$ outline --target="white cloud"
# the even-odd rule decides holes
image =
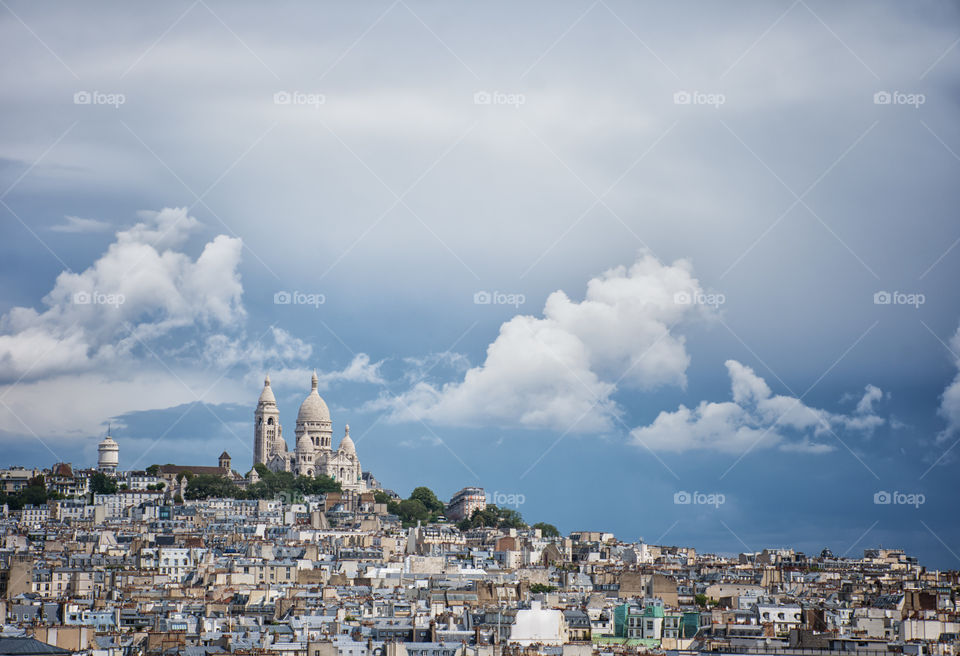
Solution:
[[[834,445],[816,441],[840,430],[849,430],[869,434],[886,421],[876,414],[874,405],[883,398],[882,390],[869,384],[852,414],[837,414],[808,406],[796,397],[774,395],[767,383],[750,368],[734,360],[725,362],[731,382],[732,401],[720,402],[703,401],[694,409],[682,405],[674,412],[661,412],[651,424],[633,429],[630,433],[634,442],[656,451],[684,452],[691,450],[709,450],[741,454],[749,448],[764,448],[778,445],[781,450],[817,454],[835,450]]]
[[[938,441],[942,441],[960,432],[960,357],[957,357],[955,363],[958,369],[958,373],[942,394],[938,414],[947,421],[947,425],[944,431],[938,435]],[[951,340],[951,346],[953,354],[960,353],[960,326]]]
[[[57,224],[50,227],[50,230],[56,232],[73,233],[99,232],[108,230],[111,226],[108,222],[68,215],[64,217],[66,222],[62,224]]]
[[[182,209],[167,208],[159,212],[141,213],[142,221],[127,230],[119,231],[107,251],[88,268],[79,273],[61,272],[50,292],[43,298],[44,310],[17,306],[0,319],[0,380],[37,379],[52,373],[79,372],[112,363],[140,346],[186,326],[232,326],[246,316],[241,303],[243,289],[237,269],[241,253],[241,240],[221,235],[206,244],[197,260],[173,248],[183,243],[197,222]]]
[[[380,399],[370,407],[390,410],[393,420],[423,419],[450,425],[497,425],[581,431],[608,430],[620,410],[611,395],[621,386],[650,389],[665,385],[684,385],[689,360],[683,336],[675,332],[678,324],[712,311],[706,306],[688,302],[703,293],[686,260],[665,265],[646,253],[630,267],[616,267],[589,281],[583,302],[572,301],[562,290],[552,293],[546,301],[542,318],[520,314],[501,325],[498,337],[489,345],[484,363],[467,371],[462,380],[437,386],[422,381],[398,397]]]
[[[115,241],[85,271],[60,273],[51,290],[42,300],[45,310],[16,306],[0,318],[0,379],[9,383],[2,390],[0,420],[9,432],[54,439],[99,434],[108,418],[130,412],[173,407],[198,401],[214,404],[246,401],[254,403],[264,371],[270,371],[279,385],[286,382],[300,390],[309,385],[310,369],[304,366],[312,354],[312,346],[277,326],[256,340],[249,338],[245,327],[246,313],[242,304],[243,287],[238,270],[242,241],[221,234],[205,244],[196,260],[179,249],[199,224],[182,209],[168,208],[158,212],[141,212],[135,226],[117,232]],[[361,352],[343,369],[319,374],[323,388],[339,381],[381,383],[379,364]],[[50,412],[50,398],[56,398],[56,412]]]

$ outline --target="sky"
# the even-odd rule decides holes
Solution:
[[[0,226],[0,466],[95,465],[97,442],[111,429],[125,470],[166,462],[211,465],[225,449],[243,474],[252,464],[253,414],[265,374],[270,373],[290,449],[297,411],[316,369],[338,441],[348,423],[364,469],[402,496],[424,484],[446,499],[463,486],[482,485],[491,500],[566,531],[607,529],[623,540],[694,546],[703,552],[734,553],[779,547],[852,556],[876,546],[903,548],[932,568],[959,568],[960,302],[954,285],[960,271],[960,124],[957,120],[960,14],[951,2],[530,2],[231,3],[202,0],[141,6],[0,1]]]

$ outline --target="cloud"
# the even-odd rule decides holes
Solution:
[[[248,335],[239,267],[242,250],[241,240],[220,234],[205,244],[195,259],[181,249],[200,224],[182,208],[167,208],[157,212],[139,212],[137,224],[116,233],[114,242],[86,269],[78,273],[63,271],[42,301],[45,308],[15,307],[0,318],[0,381],[5,382],[0,419],[9,431],[42,439],[58,450],[47,438],[96,436],[110,418],[154,410],[179,419],[177,408],[198,404],[255,403],[264,372],[270,371],[276,383],[302,389],[309,384],[312,345],[275,325],[255,339]],[[381,383],[380,362],[372,363],[368,355],[358,354],[342,369],[319,373],[320,385],[325,388],[337,382]],[[50,412],[50,399],[55,397],[57,412]]]
[[[960,325],[951,340],[950,345],[955,358],[955,364],[958,368],[958,372],[954,379],[945,389],[941,397],[938,413],[947,422],[947,426],[938,436],[938,441],[943,441],[960,432],[960,356],[955,356],[960,350]]]
[[[51,226],[50,230],[55,232],[74,233],[99,232],[109,230],[111,226],[108,222],[67,215],[65,217],[66,223]]]
[[[398,397],[383,397],[369,407],[389,410],[394,421],[422,419],[449,425],[494,425],[581,431],[608,430],[621,411],[612,396],[621,386],[647,390],[666,385],[684,386],[689,362],[684,337],[676,332],[678,325],[714,311],[695,301],[705,296],[688,263],[682,260],[666,266],[650,254],[643,254],[631,267],[616,267],[589,281],[584,301],[573,301],[562,291],[553,292],[546,301],[542,317],[518,315],[501,325],[498,337],[488,347],[484,364],[467,370],[462,380],[438,386],[421,381]]]
[[[56,373],[84,371],[113,363],[142,346],[146,346],[180,328],[233,326],[246,316],[241,303],[243,289],[237,269],[241,253],[241,240],[221,235],[206,244],[197,259],[173,249],[183,243],[198,223],[181,208],[168,208],[161,211],[140,213],[141,221],[129,229],[116,232],[116,239],[92,265],[80,273],[61,272],[50,292],[41,300],[47,308],[40,311],[27,307],[14,307],[0,319],[0,380],[32,380]]]
[[[837,414],[808,406],[796,397],[774,395],[767,383],[750,368],[734,360],[725,363],[730,378],[732,401],[720,402],[703,401],[694,409],[682,405],[674,412],[661,412],[651,424],[633,429],[631,436],[634,443],[658,451],[682,452],[700,450],[742,453],[751,448],[765,448],[777,445],[784,451],[817,454],[833,451],[836,447],[816,440],[841,430],[856,431],[868,435],[886,421],[877,415],[874,407],[883,397],[883,391],[872,385],[867,385],[852,414]]]

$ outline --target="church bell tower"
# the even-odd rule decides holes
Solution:
[[[269,375],[266,375],[264,383],[264,387],[259,399],[255,413],[254,450],[253,464],[261,463],[265,464],[275,452],[285,452],[286,448],[277,448],[282,442],[282,428],[279,422],[279,412],[271,386]]]

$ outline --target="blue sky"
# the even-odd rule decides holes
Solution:
[[[124,468],[167,462],[211,464],[225,448],[244,472],[252,456],[252,415],[265,372],[270,371],[290,446],[297,410],[316,368],[339,437],[348,422],[364,467],[398,493],[426,483],[442,497],[476,483],[515,502],[526,519],[727,553],[779,545],[852,554],[878,544],[904,547],[934,567],[957,568],[960,530],[955,520],[960,422],[957,182],[960,166],[955,77],[960,67],[957,8],[950,3],[811,2],[661,3],[438,4],[403,1],[348,5],[289,3],[267,12],[259,5],[200,1],[141,8],[63,3],[56,11],[11,1],[0,10],[3,96],[0,100],[0,424],[7,465],[94,464],[96,443],[112,423]]]

